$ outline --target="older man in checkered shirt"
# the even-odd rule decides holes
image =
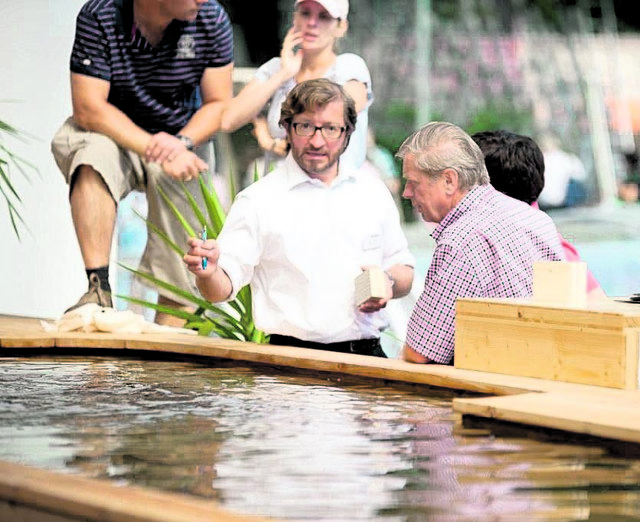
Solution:
[[[555,226],[546,214],[495,190],[490,184],[482,152],[466,132],[451,123],[432,122],[415,132],[404,141],[396,155],[403,160],[403,176],[407,182],[402,196],[409,199],[425,221],[438,224],[431,234],[437,245],[426,277],[423,291],[414,308],[409,321],[406,340],[402,355],[405,360],[417,363],[453,364],[454,354],[455,302],[457,297],[526,297],[532,294],[533,263],[540,260],[560,261],[565,259]]]

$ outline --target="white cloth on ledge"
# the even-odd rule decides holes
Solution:
[[[53,322],[40,321],[43,329],[50,332],[86,332],[131,333],[176,333],[193,335],[198,333],[193,330],[156,324],[148,321],[141,315],[130,311],[119,311],[112,308],[107,308],[91,303],[82,306],[66,313],[58,320]]]

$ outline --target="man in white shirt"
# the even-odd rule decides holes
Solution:
[[[300,83],[290,92],[282,106],[280,123],[287,132],[291,150],[283,165],[240,193],[230,210],[223,229],[217,240],[189,239],[190,248],[184,259],[203,296],[214,302],[229,300],[246,284],[252,288],[255,326],[270,335],[270,343],[386,357],[379,344],[379,333],[389,325],[382,311],[390,299],[406,296],[411,289],[415,262],[401,228],[399,214],[390,193],[383,183],[340,164],[339,160],[355,127],[356,117],[354,100],[338,85],[325,78]],[[386,272],[386,295],[357,304],[354,280],[364,267],[379,266]]]

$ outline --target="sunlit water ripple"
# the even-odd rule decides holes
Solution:
[[[610,456],[604,447],[536,437],[526,429],[507,434],[465,427],[450,406],[453,395],[444,391],[389,387],[378,383],[294,374],[262,368],[220,366],[210,367],[184,362],[97,358],[75,358],[3,359],[0,363],[0,458],[54,470],[109,479],[121,484],[136,484],[215,499],[229,510],[284,519],[337,521],[366,520],[402,521],[425,520],[613,520],[640,520],[640,461]]]

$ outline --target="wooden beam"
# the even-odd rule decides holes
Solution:
[[[214,520],[222,522],[261,521],[268,518],[247,516],[232,513],[221,508],[214,502],[184,495],[154,491],[133,486],[119,487],[107,481],[51,472],[18,464],[0,461],[0,520],[28,520],[32,522],[65,522],[70,521],[107,522],[210,522]]]
[[[37,347],[39,341],[43,340],[44,352],[54,354],[63,352],[68,349],[83,349],[86,355],[91,355],[92,351],[117,350],[128,350],[189,356],[227,359],[267,365],[319,371],[405,383],[441,387],[483,394],[506,395],[536,391],[563,390],[575,385],[522,377],[460,369],[439,365],[419,365],[396,359],[384,359],[352,354],[347,354],[293,347],[265,345],[216,338],[174,334],[127,334],[81,333],[72,332],[43,334],[37,321],[23,321],[20,332],[5,329],[5,319],[0,316],[0,357],[4,348],[10,348],[12,354],[25,348],[25,354]]]
[[[596,390],[582,394],[562,393],[532,393],[513,396],[482,398],[456,398],[453,402],[454,410],[459,413],[553,429],[610,439],[635,443],[640,443],[640,391]]]

